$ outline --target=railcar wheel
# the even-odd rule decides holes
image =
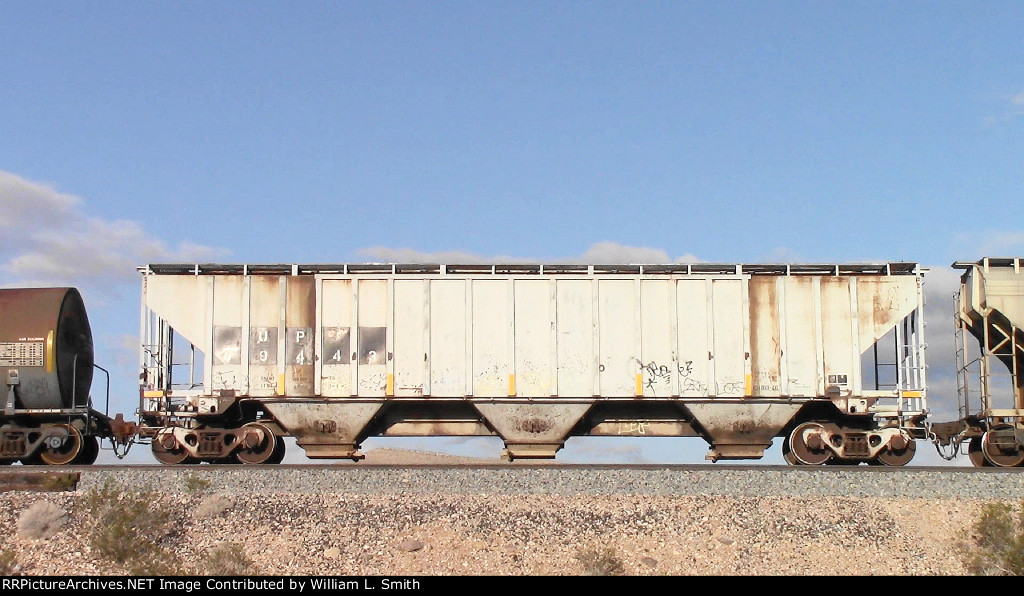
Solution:
[[[171,465],[197,463],[194,459],[190,457],[190,453],[181,446],[170,432],[161,431],[154,438],[151,445],[151,449],[154,456],[157,460],[164,464]]]
[[[790,465],[800,465],[800,463],[793,454],[789,436],[784,438],[782,446],[782,452],[783,458],[786,463]]]
[[[237,458],[244,464],[259,464],[268,463],[273,457],[278,440],[267,426],[257,423],[249,423],[242,427],[246,432],[241,445],[236,452]]]
[[[982,449],[982,436],[976,436],[971,438],[968,447],[968,453],[969,459],[974,467],[991,467],[992,465],[986,458]]]
[[[57,466],[72,464],[81,454],[84,448],[83,438],[80,431],[72,425],[58,425],[67,430],[68,436],[62,445],[57,447],[45,446],[40,450],[39,455],[44,464]]]
[[[78,457],[72,463],[75,465],[91,465],[97,460],[100,449],[98,439],[94,436],[83,437],[83,447]]]
[[[986,460],[995,467],[1017,467],[1024,464],[1024,451],[1017,445],[1015,439],[1012,445],[999,442],[997,433],[1009,431],[1012,433],[1012,426],[999,426],[985,433],[981,438],[981,450]]]
[[[286,445],[283,437],[275,437],[276,442],[273,454],[268,459],[265,463],[272,464],[280,464],[284,459],[286,451]]]
[[[879,453],[876,459],[883,465],[896,467],[908,464],[913,458],[916,452],[916,442],[912,439],[908,441],[906,448],[899,450],[886,449]]]
[[[817,435],[817,431],[823,430],[823,424],[815,422],[808,422],[797,427],[790,436],[790,444],[793,456],[798,464],[809,465],[823,465],[831,459],[833,454],[829,448],[825,446]]]

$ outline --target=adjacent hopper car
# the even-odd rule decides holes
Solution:
[[[798,465],[905,465],[913,459],[919,441],[931,441],[952,459],[964,445],[974,465],[1018,466],[1024,463],[1024,398],[1021,387],[1024,305],[1023,259],[990,259],[954,265],[964,270],[956,315],[961,415],[954,423],[929,421],[923,315],[923,269],[916,263],[817,265],[698,264],[631,266],[561,265],[151,265],[141,268],[142,285],[139,407],[135,423],[94,410],[88,398],[93,364],[90,332],[81,299],[73,289],[0,290],[0,377],[5,408],[0,419],[0,457],[4,463],[90,463],[96,439],[109,439],[119,455],[133,443],[148,444],[156,460],[169,464],[204,462],[262,464],[281,462],[289,435],[309,458],[361,459],[360,443],[372,436],[498,436],[508,459],[553,458],[570,436],[700,437],[709,445],[707,460],[757,459],[780,437],[786,462]]]
[[[1024,327],[1024,258],[987,258],[977,262],[956,262],[953,267],[963,270],[960,290],[955,297],[955,343],[959,416],[956,422],[932,424],[932,438],[939,447],[948,447],[954,456],[966,444],[971,463],[976,466],[1021,467],[1024,463]]]

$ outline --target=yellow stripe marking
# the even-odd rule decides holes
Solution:
[[[51,373],[55,371],[55,360],[54,337],[54,331],[50,330],[47,335],[45,347],[45,368],[46,372]]]
[[[745,377],[745,396],[752,396],[752,377],[749,373]]]
[[[516,396],[516,388],[515,377],[514,373],[509,375],[508,396]]]
[[[636,376],[636,383],[635,396],[639,397],[643,396],[643,375],[639,372]]]
[[[389,373],[387,376],[386,396],[394,396],[394,375]]]
[[[283,374],[279,374],[278,378],[277,395],[284,395],[285,375]]]

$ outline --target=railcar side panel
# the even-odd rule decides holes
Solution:
[[[749,395],[747,388],[749,381],[747,366],[750,352],[747,325],[749,321],[743,287],[745,280],[735,279],[714,279],[712,283],[711,319],[708,326],[713,332],[712,352],[709,358],[714,361],[714,378],[711,384],[714,389],[714,395],[726,397],[739,397]]]
[[[784,279],[784,322],[780,327],[780,332],[784,332],[782,355],[785,371],[782,389],[783,393],[795,397],[812,397],[820,395],[821,388],[819,368],[821,364],[820,315],[817,306],[817,279],[813,277],[793,277]]]
[[[637,394],[646,397],[669,397],[678,395],[678,365],[674,350],[677,328],[674,305],[675,285],[674,280],[642,280],[640,284],[641,324],[640,330],[641,342],[641,354],[636,362],[642,386]]]
[[[749,292],[751,360],[751,394],[766,397],[778,397],[782,395],[782,358],[780,320],[782,316],[779,298],[779,286],[786,278],[760,277],[749,280]]]
[[[677,296],[678,363],[677,368],[679,375],[679,396],[689,398],[703,398],[709,396],[714,390],[714,362],[712,358],[713,330],[711,326],[711,278],[679,279],[676,284]]]
[[[391,310],[389,302],[389,281],[381,279],[361,279],[356,284],[356,296],[358,328],[355,351],[357,356],[357,389],[355,394],[362,397],[385,397],[388,385],[388,369],[389,357],[388,342]]]
[[[599,395],[606,397],[634,397],[637,393],[637,369],[639,310],[634,280],[598,280],[598,302],[597,325],[600,331],[600,342],[598,347],[599,369]]]
[[[426,290],[427,282],[420,280],[395,280],[394,285],[395,304],[394,309],[394,395],[398,397],[420,397],[424,395],[424,383],[428,350],[427,338],[428,306],[426,302]]]
[[[471,351],[469,329],[467,323],[467,280],[454,279],[430,280],[430,349],[428,357],[430,364],[430,388],[429,395],[439,397],[464,397],[471,391],[471,385],[468,381],[472,369],[468,367],[467,351]],[[510,368],[506,359],[505,366]]]
[[[588,279],[584,280],[567,279],[557,281],[555,301],[556,317],[555,335],[557,371],[557,381],[556,394],[561,395],[588,396],[599,395],[600,391],[597,372],[599,366],[597,357],[598,327],[595,323],[595,301],[594,282]]]
[[[353,291],[354,281],[346,279],[324,279],[321,286],[319,306],[320,330],[319,350],[315,357],[320,364],[320,376],[319,395],[333,398],[348,397],[354,393],[352,356],[354,348],[352,332],[355,306]]]
[[[246,345],[241,348],[248,371],[238,389],[245,391],[242,387],[248,387],[248,395],[260,397],[271,397],[280,394],[279,377],[280,366],[284,366],[284,337],[280,334],[281,312],[281,292],[285,278],[278,276],[251,276],[243,279],[247,299],[245,304],[248,324],[240,337]],[[226,278],[216,278],[215,283],[215,292],[226,291]],[[215,295],[215,302],[228,302],[229,298]],[[215,378],[220,379],[224,367],[215,370]],[[237,315],[236,320],[241,321],[243,317]],[[232,384],[223,388],[232,389]]]
[[[213,279],[212,313],[213,317],[213,340],[212,387],[213,392],[230,391],[243,393],[249,390],[250,379],[246,376],[241,356],[243,347],[242,329],[243,325],[243,308],[247,319],[251,314],[250,303],[242,301],[247,280],[237,276],[218,276]],[[280,308],[280,297],[273,292],[268,292],[264,297],[259,290],[268,287],[276,288],[277,278],[257,278],[256,303],[274,305]],[[276,386],[275,382],[256,377],[256,384],[266,382]],[[276,329],[278,323],[274,322],[272,326]]]
[[[514,290],[514,357],[513,361],[516,389],[515,395],[521,397],[551,397],[557,393],[557,368],[555,342],[556,337],[554,309],[554,280],[542,279],[513,280]],[[500,340],[499,336],[484,341]]]
[[[823,277],[820,282],[823,359],[823,375],[825,384],[818,395],[824,395],[831,387],[833,391],[848,393],[854,384],[854,378],[859,375],[859,353],[853,341],[854,305],[851,301],[851,287],[856,287],[855,278]]]
[[[473,383],[471,394],[476,395],[490,395],[494,396],[511,395],[515,393],[514,371],[510,365],[513,346],[509,338],[513,335],[512,300],[508,282],[503,280],[477,280],[472,282],[473,315],[472,341]]]
[[[315,279],[308,277],[285,278],[287,293],[286,309],[284,322],[286,337],[284,344],[284,391],[286,395],[308,396],[315,394],[315,368],[317,327],[316,322]]]

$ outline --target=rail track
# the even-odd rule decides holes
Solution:
[[[745,471],[754,473],[765,472],[779,472],[796,475],[807,474],[892,474],[899,475],[909,472],[945,474],[995,474],[1024,475],[1023,471],[1013,468],[994,468],[915,466],[892,467],[884,466],[804,466],[749,464],[644,464],[506,463],[306,463],[253,467],[225,464],[172,465],[153,463],[100,464],[85,466],[55,466],[41,467],[13,466],[0,470],[0,475],[14,471],[25,473],[71,472],[102,473],[131,471],[145,473],[175,472],[180,473],[215,471],[240,471],[271,472],[275,470],[300,471],[384,470],[451,470],[594,471],[619,471],[730,472]]]

